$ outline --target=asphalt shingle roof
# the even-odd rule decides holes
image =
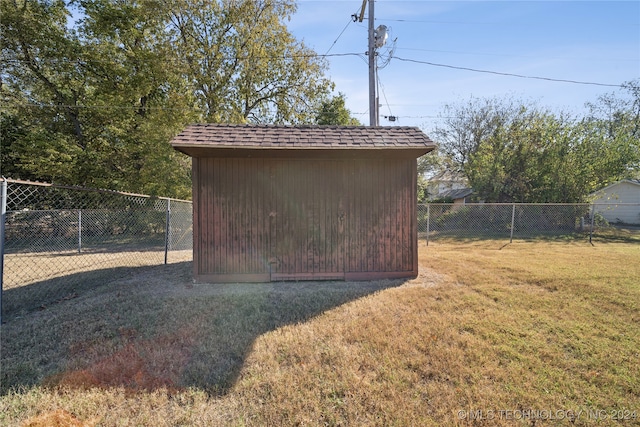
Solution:
[[[301,126],[192,124],[186,128],[170,142],[176,149],[187,148],[291,149],[423,149],[430,152],[435,147],[435,143],[417,127],[376,127],[354,126],[323,126],[309,125]]]
[[[441,193],[436,197],[441,198],[450,198],[454,200],[463,198],[468,196],[472,194],[473,190],[470,188],[465,188],[461,189],[449,190]]]

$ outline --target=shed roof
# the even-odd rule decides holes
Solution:
[[[417,127],[377,127],[355,126],[330,126],[308,125],[300,126],[260,125],[194,124],[186,128],[171,141],[174,148],[187,154],[197,157],[211,150],[324,150],[410,150],[419,155],[429,152],[435,148],[435,143]]]

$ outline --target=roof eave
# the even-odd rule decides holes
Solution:
[[[198,144],[173,144],[174,149],[192,157],[198,158],[203,157],[308,157],[311,153],[315,153],[313,157],[341,158],[348,157],[369,157],[384,152],[388,155],[417,158],[434,150],[436,146],[357,146],[293,147],[271,146],[257,147],[235,146],[210,146]]]

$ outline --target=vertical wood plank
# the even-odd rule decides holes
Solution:
[[[402,198],[402,188],[404,180],[402,161],[398,161],[396,165],[396,182],[394,194],[394,206],[396,218],[394,253],[394,271],[401,271],[402,259],[402,253],[404,242],[402,239],[402,223],[404,215],[401,202]]]
[[[222,256],[221,251],[224,247],[223,214],[222,188],[224,183],[222,179],[223,164],[221,159],[210,159],[211,171],[211,177],[210,181],[211,189],[211,199],[210,203],[214,219],[213,227],[210,231],[213,237],[212,246],[213,255],[209,257],[211,264],[207,272],[214,273],[222,273]]]
[[[201,231],[200,222],[204,219],[200,211],[202,203],[200,195],[201,190],[200,167],[200,159],[196,158],[192,158],[192,213],[193,235],[193,245],[192,252],[193,265],[192,265],[194,279],[200,276],[200,268],[201,244],[200,246]]]
[[[394,160],[389,160],[384,162],[384,199],[383,203],[384,217],[384,234],[383,238],[384,246],[384,259],[382,263],[383,267],[383,271],[391,271],[391,231],[393,220],[391,213],[391,198],[390,189],[393,185],[393,172]]]
[[[212,212],[214,205],[212,198],[212,189],[214,184],[211,179],[212,165],[210,159],[201,159],[201,169],[200,178],[201,182],[200,189],[200,193],[202,197],[202,204],[199,210],[202,216],[201,231],[198,238],[200,245],[201,273],[206,274],[211,271],[211,256],[212,252],[211,247],[213,243],[214,236],[212,232],[211,219]]]
[[[403,175],[402,174],[402,161],[397,161],[395,168],[395,182],[393,196],[393,201],[395,216],[394,238],[394,242],[393,246],[394,250],[394,254],[393,271],[401,271],[401,261],[403,245],[401,230],[402,226],[402,218],[403,216],[401,203]]]
[[[365,205],[366,206],[367,230],[368,241],[366,242],[367,252],[367,266],[365,271],[369,272],[376,271],[379,255],[379,246],[378,235],[379,229],[377,217],[379,213],[378,209],[379,193],[376,191],[379,186],[379,161],[373,160],[368,172],[369,177],[367,180],[367,199]]]
[[[388,160],[386,161],[382,161],[380,165],[380,194],[379,198],[380,204],[378,208],[381,216],[379,223],[380,227],[379,237],[380,241],[380,261],[378,269],[375,271],[388,271],[387,263],[388,255],[388,247],[389,243],[388,238],[388,228],[389,224],[388,209],[388,188],[390,184],[387,179]]]
[[[362,211],[362,194],[364,190],[362,183],[360,163],[354,159],[353,166],[353,203],[351,203],[351,226],[349,232],[351,234],[352,244],[350,257],[351,267],[350,271],[357,272],[362,271],[362,261],[365,255],[362,250],[362,246],[361,242],[363,238],[363,234],[366,230],[362,230],[361,223],[364,218]]]
[[[250,229],[250,225],[247,221],[247,191],[248,189],[246,177],[241,173],[245,170],[248,159],[236,159],[236,166],[234,180],[234,184],[239,190],[238,202],[234,209],[236,218],[234,221],[236,228],[235,238],[237,243],[238,256],[236,266],[234,272],[248,272],[247,233]]]
[[[230,185],[230,177],[232,165],[230,159],[220,159],[220,162],[224,164],[224,168],[220,170],[220,205],[221,215],[221,253],[223,252],[220,262],[220,268],[219,272],[226,274],[231,273],[229,267],[232,262],[233,251],[232,244],[232,240],[230,239],[231,227],[229,215],[230,211],[229,202],[229,196],[227,192]]]
[[[410,245],[408,244],[410,237],[410,223],[409,219],[410,213],[409,201],[410,193],[408,180],[410,179],[410,174],[405,161],[402,167],[403,183],[402,188],[403,224],[402,234],[403,236],[402,269],[405,272],[408,268],[408,252],[410,249]]]
[[[412,223],[411,229],[412,229],[411,237],[409,242],[412,247],[412,264],[409,271],[413,271],[414,275],[418,275],[418,264],[417,231],[417,158],[406,162],[411,163],[411,191],[410,198],[412,207],[410,220]]]
[[[203,158],[199,160],[199,169],[198,178],[201,182],[198,196],[201,197],[199,210],[202,216],[200,223],[200,231],[198,231],[198,239],[200,246],[199,252],[200,252],[199,258],[201,263],[199,269],[201,274],[207,274],[211,272],[212,258],[211,260],[212,247],[215,242],[215,229],[213,224],[215,212],[215,202],[213,192],[214,184],[212,174],[212,160],[207,158]]]
[[[330,165],[325,161],[319,161],[314,175],[314,186],[320,197],[316,199],[317,212],[316,213],[318,227],[314,236],[315,241],[317,238],[314,265],[314,272],[328,272],[327,265],[328,250],[327,246],[328,240],[328,233],[330,233],[329,224],[327,220],[328,207],[330,203],[331,193],[331,183],[329,178],[333,172],[329,167]]]
[[[343,190],[339,184],[342,174],[342,162],[337,161],[333,163],[334,173],[332,174],[330,195],[331,195],[328,205],[327,217],[329,226],[329,230],[327,248],[328,246],[327,271],[332,272],[337,272],[337,261],[336,257],[338,252],[338,234],[339,221],[338,212],[341,198],[341,194]]]
[[[277,213],[278,209],[277,200],[277,196],[275,190],[276,177],[275,174],[275,159],[264,160],[268,166],[269,176],[269,192],[268,196],[269,216],[269,229],[267,246],[269,246],[269,252],[267,260],[271,274],[276,270],[274,262],[277,256],[277,250],[276,246],[277,238]]]
[[[247,203],[246,201],[247,208],[245,212],[248,229],[245,240],[246,240],[247,266],[249,272],[254,273],[257,271],[255,256],[256,241],[257,219],[255,213],[254,193],[257,184],[256,179],[258,172],[256,163],[254,159],[247,159],[244,172],[247,189]]]
[[[237,160],[232,158],[228,160],[229,166],[227,172],[227,191],[225,195],[227,203],[228,234],[229,247],[227,261],[227,272],[232,274],[237,271],[236,266],[239,251],[236,245],[236,230],[237,224],[235,216],[237,210],[236,206],[239,196],[239,188],[235,187],[235,196],[230,191],[233,187],[234,178],[236,170],[235,164]]]
[[[344,263],[344,258],[345,236],[344,229],[346,218],[346,210],[345,201],[348,196],[346,183],[348,182],[346,163],[345,161],[340,161],[340,168],[339,177],[336,185],[340,190],[338,194],[338,203],[336,213],[337,222],[336,235],[336,241],[337,247],[335,259],[336,265],[336,272],[345,272]]]

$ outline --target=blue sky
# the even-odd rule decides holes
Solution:
[[[428,132],[434,125],[445,104],[465,101],[471,98],[512,96],[560,111],[582,114],[586,102],[595,101],[599,95],[616,91],[615,87],[575,84],[496,75],[401,61],[400,58],[445,65],[514,74],[617,85],[640,77],[640,1],[411,1],[377,0],[375,4],[376,26],[383,24],[391,28],[391,38],[397,38],[394,56],[386,67],[379,71],[381,116],[396,115],[399,119],[394,123],[380,117],[380,125],[419,126]],[[330,56],[328,75],[336,84],[336,91],[346,94],[348,109],[364,124],[369,124],[368,105],[367,29],[367,22],[352,23],[350,16],[360,10],[363,1],[299,0],[297,12],[287,24],[294,35],[320,54],[357,53],[361,55]]]

